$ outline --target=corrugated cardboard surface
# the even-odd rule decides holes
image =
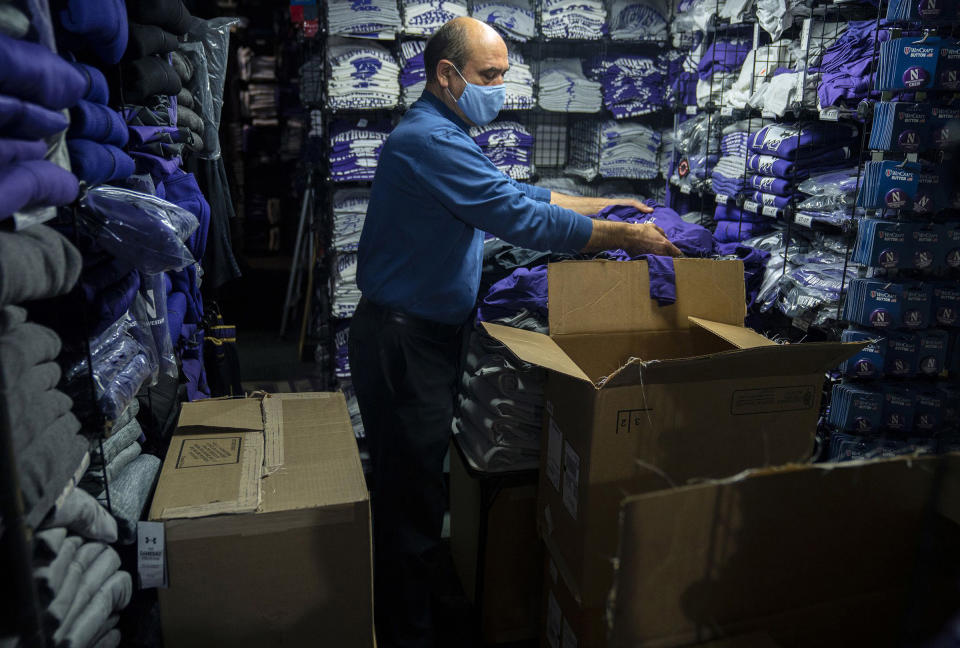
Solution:
[[[170,589],[159,591],[165,644],[171,646],[203,646],[328,645],[369,648],[372,644],[372,572],[369,500],[343,395],[320,393],[266,398],[262,406],[259,399],[239,399],[186,404],[180,421],[188,424],[175,435],[162,472],[151,518],[165,520]],[[261,466],[255,482],[260,485],[260,504],[256,511],[196,517],[196,510],[222,494],[228,499],[245,488],[235,469],[227,464],[177,470],[177,448],[206,436],[209,429],[220,429],[219,435],[240,437],[243,444],[252,445],[259,439]],[[229,424],[245,429],[241,433],[225,430]],[[259,416],[259,432],[245,431],[256,427]]]
[[[758,471],[730,480],[630,497],[623,503],[619,558],[613,609],[612,647],[621,648],[644,646],[680,646],[722,634],[764,631],[785,648],[824,646],[894,646],[903,638],[905,612],[910,609],[935,630],[956,612],[958,602],[954,576],[958,569],[960,454],[938,458],[907,458],[826,466],[796,466]]]

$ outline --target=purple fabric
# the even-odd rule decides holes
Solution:
[[[0,167],[0,219],[5,219],[21,209],[34,206],[56,206],[69,204],[77,197],[79,190],[77,178],[72,174],[56,164],[43,160],[31,160]]]
[[[786,196],[793,195],[793,188],[790,181],[770,176],[755,175],[751,175],[747,184],[760,191],[781,196]]]
[[[71,63],[86,78],[86,88],[82,98],[91,102],[104,105],[109,103],[109,87],[105,76],[98,68],[82,63]]]
[[[67,0],[65,9],[59,12],[60,23],[66,31],[73,35],[80,45],[80,49],[86,48],[94,52],[104,64],[113,65],[119,63],[126,49],[128,40],[128,25],[126,9],[122,0]]]
[[[135,167],[133,159],[120,149],[114,146],[83,139],[70,139],[68,145],[71,165],[77,177],[91,185],[95,185],[125,179],[134,173]]]
[[[773,194],[764,193],[759,191],[753,193],[753,200],[764,206],[773,206],[778,209],[782,209],[789,205],[791,201],[795,197],[791,196],[786,197]]]
[[[698,66],[698,75],[701,80],[707,80],[717,73],[738,71],[752,48],[748,41],[717,41],[707,48]]]
[[[490,321],[501,318],[514,316],[520,309],[525,309],[545,320],[547,319],[547,266],[541,265],[530,269],[520,268],[504,279],[494,284],[479,306],[478,314],[481,321]]]
[[[744,264],[746,291],[746,298],[748,309],[753,306],[763,282],[767,263],[770,257],[769,252],[735,243],[718,243],[717,248],[718,254],[725,256],[734,256],[740,259]]]
[[[868,96],[872,85],[872,78],[869,69],[872,61],[875,41],[884,41],[889,39],[889,32],[883,29],[888,23],[884,20],[880,21],[881,32],[877,33],[877,21],[873,20],[849,21],[847,29],[834,44],[825,51],[819,70],[822,75],[818,90],[819,103],[823,107],[857,101]]]
[[[770,218],[766,216],[743,210],[737,207],[730,205],[718,205],[714,214],[714,220],[726,222],[763,223],[769,222]]]
[[[130,138],[131,146],[139,146],[156,142],[175,144],[184,142],[184,136],[179,128],[172,126],[128,126]]]
[[[698,225],[686,222],[672,209],[654,204],[654,211],[648,214],[639,211],[632,207],[626,206],[614,206],[603,208],[596,217],[614,221],[636,223],[653,223],[664,229],[666,237],[684,253],[689,256],[706,256],[712,253],[714,248],[713,240],[709,230]]]
[[[0,135],[29,139],[38,139],[47,137],[65,130],[68,126],[69,121],[66,114],[46,108],[37,104],[27,102],[15,97],[0,94]]]
[[[131,151],[130,155],[132,156],[136,163],[138,173],[149,173],[153,179],[155,185],[161,184],[164,178],[175,173],[180,169],[183,161],[179,158],[165,158],[150,154],[136,151]],[[160,191],[159,185],[157,188]]]
[[[67,134],[68,138],[85,139],[105,144],[111,144],[121,148],[126,146],[129,137],[127,127],[123,120],[117,112],[104,105],[80,100],[76,106],[70,109],[71,123]]]
[[[650,285],[650,296],[657,301],[660,306],[670,305],[676,302],[676,279],[673,258],[664,256],[652,255],[646,255]]]
[[[84,286],[85,293],[89,292],[91,309],[94,319],[91,334],[95,336],[100,334],[121,317],[131,306],[140,286],[140,277],[139,272],[133,271],[112,284],[106,286],[98,291],[93,291],[91,286]]]
[[[0,138],[0,166],[5,166],[14,163],[27,160],[40,160],[45,158],[47,151],[47,144],[42,140],[27,140]]]
[[[768,219],[768,222],[762,223],[723,221],[718,222],[714,235],[717,241],[724,243],[728,243],[742,241],[767,232],[773,230],[773,222]]]
[[[752,170],[761,175],[778,177],[783,179],[796,180],[805,179],[811,175],[811,171],[828,170],[848,166],[848,161],[851,157],[851,150],[846,147],[826,151],[815,156],[805,157],[798,162],[794,162],[771,156],[751,155],[748,159],[748,169]]]
[[[87,87],[87,81],[83,74],[62,58],[40,44],[13,39],[0,32],[0,94],[9,95],[54,110],[61,110],[73,106],[83,95]]]
[[[773,156],[784,159],[795,161],[814,156],[841,146],[854,147],[858,141],[859,129],[856,125],[845,122],[812,122],[799,127],[791,127],[780,124],[766,126],[750,136],[749,143],[750,153]]]

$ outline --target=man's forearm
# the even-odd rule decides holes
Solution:
[[[603,198],[580,197],[567,195],[556,191],[552,191],[551,196],[551,204],[575,211],[581,214],[590,216],[596,214],[604,208],[614,203],[609,199]]]
[[[591,236],[586,246],[581,252],[589,253],[622,248],[627,235],[626,223],[596,219],[593,222],[593,227]]]

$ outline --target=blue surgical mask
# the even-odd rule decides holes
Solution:
[[[464,81],[466,85],[459,99],[454,99],[467,118],[477,126],[484,126],[492,122],[500,111],[505,101],[505,84],[486,86],[469,83],[454,65],[454,68]],[[453,98],[448,87],[447,92]]]

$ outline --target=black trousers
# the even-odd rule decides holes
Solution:
[[[442,465],[451,435],[451,424],[464,334],[463,327],[436,324],[392,312],[362,300],[350,327],[349,354],[354,386],[370,450],[372,465],[375,615],[378,643],[381,648],[434,647],[431,593],[435,577],[434,558],[441,542],[442,521],[446,497]]]

